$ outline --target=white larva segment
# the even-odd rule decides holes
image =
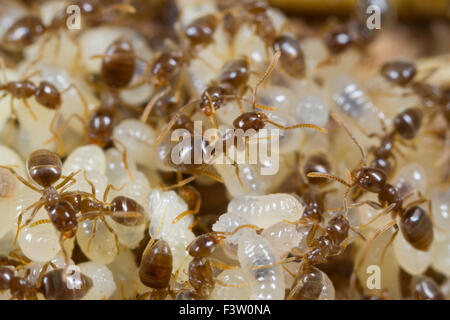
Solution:
[[[145,223],[141,225],[135,226],[127,226],[117,223],[108,217],[107,221],[109,225],[114,231],[118,237],[120,243],[129,248],[132,249],[136,248],[140,243],[140,241],[144,238],[145,234],[146,225]]]
[[[276,252],[279,258],[286,257],[292,248],[298,246],[303,237],[303,234],[297,231],[296,225],[285,222],[279,222],[263,230],[264,231],[260,234],[267,239]]]
[[[415,275],[420,275],[428,268],[432,261],[432,253],[429,251],[424,251],[418,250],[413,247],[407,242],[403,236],[402,232],[399,232],[394,241],[394,251],[398,262],[401,267],[410,274]]]
[[[377,119],[377,110],[373,103],[360,86],[352,79],[348,76],[342,74],[329,77],[326,86],[330,91],[330,102],[333,103],[334,107],[339,113],[344,114],[358,121],[370,132],[378,132],[380,129],[380,125],[378,121],[373,121],[373,119]]]
[[[126,180],[130,183],[130,178],[125,167],[123,160],[123,153],[115,148],[110,148],[105,152],[106,162],[106,175],[108,178],[109,183],[110,183],[116,187],[120,187],[121,183]],[[135,162],[131,158],[127,156],[127,161],[128,169],[132,172],[136,172],[136,166]]]
[[[324,127],[328,121],[329,116],[329,112],[328,108],[322,98],[318,96],[312,95],[307,96],[303,97],[298,100],[295,106],[295,120],[299,123],[315,124],[320,127]]]
[[[438,228],[442,231],[450,232],[450,189],[447,189],[441,192],[439,189],[435,189],[430,195],[430,199],[432,202],[432,215],[434,223]]]
[[[437,242],[432,244],[432,267],[436,270],[444,274],[448,277],[450,277],[450,234],[447,234],[446,238],[442,241]]]
[[[228,204],[228,213],[243,217],[251,224],[253,224],[261,228],[266,228],[276,223],[284,220],[293,221],[299,220],[303,213],[304,209],[303,205],[293,196],[289,194],[277,193],[279,194],[274,194],[258,196],[243,196],[235,198]]]
[[[136,293],[138,277],[138,268],[136,264],[135,257],[131,250],[121,245],[120,251],[116,258],[108,267],[113,274],[116,285],[116,289],[114,293],[109,299],[118,299],[131,298]],[[122,295],[121,288],[120,290],[122,284],[123,288],[124,298]]]
[[[52,121],[55,114],[55,110],[51,110],[42,106],[33,97],[26,100],[31,109],[38,119],[34,119],[29,110],[21,100],[14,99],[14,107],[20,127],[19,134],[18,136],[14,137],[13,143],[17,146],[18,151],[24,158],[37,149],[45,148],[53,151],[56,150],[56,143],[54,142],[47,144],[45,143],[53,136],[49,129]],[[9,100],[10,96],[9,95],[2,100]]]
[[[109,195],[109,199],[112,200],[116,196],[122,195],[130,198],[136,201],[143,206],[147,203],[149,194],[151,190],[149,182],[147,178],[142,172],[138,171],[132,171],[134,181],[130,181],[130,176],[123,177],[121,180],[117,181],[115,187],[120,188],[120,190],[111,189]]]
[[[45,262],[53,259],[60,250],[59,239],[59,234],[51,223],[45,223],[34,226],[29,226],[21,229],[18,238],[18,245],[26,257],[33,261],[41,262]],[[44,219],[48,219],[48,215],[45,209],[41,208],[33,221]]]
[[[400,196],[403,197],[413,192],[420,192],[425,195],[428,183],[425,169],[421,165],[417,163],[411,163],[406,165],[399,169],[397,173],[393,179],[393,184],[396,188]]]
[[[247,233],[247,234],[240,238],[238,246],[238,256],[241,267],[249,282],[251,289],[250,300],[279,300],[284,298],[285,294],[285,287],[283,270],[280,265],[276,265],[269,267],[258,269],[252,267],[259,267],[271,265],[279,261],[274,249],[270,245],[268,241],[263,237],[256,234],[257,232]]]
[[[129,119],[121,121],[114,129],[113,137],[126,146],[128,155],[139,164],[146,166],[150,165],[153,152],[153,144],[155,140],[155,131],[147,124],[135,119]],[[122,145],[115,145],[120,150],[122,149]]]
[[[63,168],[63,174],[67,175],[78,170],[93,171],[104,175],[106,171],[106,159],[104,153],[102,149],[96,145],[91,144],[89,145],[81,146],[74,150],[67,158],[64,163]],[[82,176],[82,172],[80,175]]]
[[[217,279],[223,283],[230,286],[222,286],[220,283],[216,282],[215,287],[211,295],[210,300],[246,300],[250,299],[251,292],[251,288],[242,270],[238,269],[239,270],[225,270],[217,276]]]
[[[159,227],[157,238],[166,240],[171,249],[173,257],[173,270],[175,271],[180,265],[187,255],[186,248],[195,238],[194,234],[188,229],[193,220],[192,215],[187,215],[174,224],[171,223],[178,215],[188,210],[187,204],[173,191],[169,191],[165,192],[157,190],[153,190],[150,194],[148,208],[146,208],[151,223],[149,229],[150,236],[153,236]],[[186,278],[184,272],[180,272],[180,278]],[[184,266],[182,270],[187,270],[188,262]],[[164,221],[162,220],[165,212]]]
[[[15,230],[15,219],[16,217],[15,210],[19,195],[25,191],[27,187],[22,184],[15,176],[6,169],[0,168],[0,210],[1,214],[0,225],[0,238],[4,237],[9,232]],[[0,165],[9,165],[14,166],[14,169],[21,175],[25,177],[24,163],[14,151],[4,146],[0,146]]]
[[[110,232],[105,224],[101,219],[97,219],[96,224],[96,230],[95,235],[93,234],[94,220],[87,219],[81,222],[78,227],[76,238],[79,245],[84,254],[92,261],[104,264],[110,264],[115,258],[117,256],[118,250],[116,243],[114,234]]]
[[[87,181],[88,180],[94,185],[95,189],[95,195],[97,199],[103,200],[103,195],[108,183],[107,177],[99,172],[93,171],[86,171],[84,175],[84,171],[79,173],[74,177],[76,181],[74,184],[67,188],[67,191],[81,191],[91,193],[92,191],[91,185]],[[85,178],[85,174],[86,176],[87,180]]]
[[[91,278],[93,282],[93,285],[87,293],[81,300],[94,300],[107,299],[113,294],[116,289],[116,286],[112,272],[103,264],[95,262],[85,262],[78,265],[81,273]]]
[[[334,300],[335,298],[335,289],[333,284],[329,277],[328,278],[327,274],[322,271],[323,281],[324,279],[323,287],[319,297],[318,300]]]

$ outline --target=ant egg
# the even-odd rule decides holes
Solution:
[[[92,220],[88,219],[79,223],[76,238],[79,245],[83,253],[92,261],[104,264],[109,264],[114,260],[118,252],[118,249],[114,233],[109,230],[104,221],[100,219]]]
[[[312,95],[308,96],[304,96],[298,100],[295,106],[295,120],[299,123],[303,123],[314,124],[320,127],[323,127],[327,124],[329,116],[329,112],[328,108],[323,100],[319,96]],[[313,132],[313,130],[308,130],[305,132]]]
[[[93,280],[93,285],[82,299],[85,300],[102,300],[107,299],[116,291],[116,286],[112,272],[103,264],[95,262],[85,262],[79,264],[80,272]]]
[[[448,278],[450,275],[450,254],[449,256],[450,248],[450,235],[447,234],[446,238],[442,241],[437,242],[433,245],[432,250],[433,258],[432,265],[434,269],[445,274]]]
[[[403,197],[413,192],[420,192],[425,195],[428,183],[426,173],[424,168],[420,165],[416,163],[411,163],[406,165],[399,169],[397,173],[393,179],[393,184],[397,190],[400,196]]]
[[[274,249],[270,245],[268,241],[263,237],[258,235],[254,232],[245,235],[239,239],[238,250],[238,256],[241,267],[249,282],[251,290],[250,300],[279,300],[284,298],[285,294],[284,274],[281,265],[272,265],[279,261]]]
[[[24,255],[28,257],[30,260],[40,262],[45,262],[53,259],[60,250],[59,235],[50,221],[36,225],[32,223],[28,226],[21,229],[18,238],[18,244]],[[48,219],[48,214],[44,209],[40,209],[38,213],[33,221]]]
[[[114,148],[110,148],[105,152],[106,164],[106,175],[108,179],[109,183],[117,187],[119,187],[125,180],[129,181],[130,178],[127,172],[126,167],[123,160],[124,160],[123,153],[118,150],[119,149]],[[127,157],[127,164],[129,169],[132,173],[137,171],[136,166],[133,160]]]
[[[106,159],[104,153],[102,149],[96,145],[90,145],[80,146],[72,152],[67,158],[64,163],[63,168],[63,173],[67,175],[78,170],[95,171],[100,174],[104,175],[106,171]],[[78,179],[82,179],[82,177],[78,177]],[[82,176],[82,173],[79,175]]]
[[[302,204],[292,195],[279,193],[280,194],[273,194],[257,196],[242,196],[234,198],[228,205],[228,213],[245,218],[250,224],[253,224],[261,228],[267,228],[278,222],[285,220],[291,221],[295,221],[301,218],[304,208]]]
[[[133,252],[129,249],[125,247],[121,246],[119,253],[111,264],[108,265],[109,270],[113,273],[115,284],[116,282],[117,287],[114,293],[109,299],[117,300],[126,298],[131,297],[136,293],[137,289],[138,273],[138,269]],[[123,294],[122,296],[121,287],[123,287]]]
[[[439,189],[435,189],[430,195],[430,199],[432,203],[432,215],[434,224],[439,227],[439,230],[443,231],[450,232],[450,189],[446,189],[445,191],[440,191]]]
[[[260,234],[268,240],[270,244],[275,250],[279,258],[283,258],[289,254],[291,248],[298,246],[304,235],[297,231],[297,225],[284,222],[279,222],[263,230],[264,231]]]
[[[432,255],[430,251],[424,251],[418,250],[411,246],[405,239],[401,231],[400,231],[394,241],[393,245],[396,257],[399,264],[404,270],[413,275],[420,275],[428,268],[431,263],[432,259]]]
[[[360,125],[364,127],[369,132],[380,132],[381,128],[379,122],[372,120],[377,119],[377,110],[370,99],[359,85],[351,78],[345,75],[336,75],[327,80],[326,86],[330,92],[330,105],[334,105],[337,110],[340,114],[344,114],[358,121]]]
[[[250,293],[251,288],[248,283],[245,276],[241,270],[225,270],[217,276],[217,280],[222,283],[216,282],[214,290],[211,295],[211,300],[247,300],[250,298],[251,292]],[[221,283],[228,285],[229,286],[222,286]]]
[[[140,165],[148,166],[153,153],[153,146],[155,139],[155,131],[147,124],[135,119],[122,120],[114,129],[113,136],[116,139],[127,148],[127,154]],[[117,149],[121,149],[121,145],[117,145]]]

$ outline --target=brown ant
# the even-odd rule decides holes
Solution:
[[[45,108],[56,111],[50,125],[50,130],[54,137],[57,138],[59,150],[63,149],[62,141],[58,139],[58,135],[54,128],[54,126],[58,118],[60,109],[62,102],[62,95],[66,92],[73,88],[75,90],[83,104],[86,113],[88,108],[88,107],[86,102],[77,85],[73,84],[69,85],[67,88],[60,92],[52,83],[44,80],[36,84],[28,79],[34,75],[34,73],[23,76],[22,80],[16,81],[7,81],[5,74],[3,74],[4,83],[0,85],[0,90],[3,90],[4,92],[0,99],[5,98],[8,94],[11,96],[10,103],[11,114],[10,125],[11,126],[16,118],[16,114],[14,106],[14,99],[18,99],[22,101],[25,106],[29,111],[32,117],[37,121],[37,117],[32,110],[28,102],[29,98],[34,97],[38,104]],[[0,63],[3,71],[5,70],[4,62],[0,57]],[[32,63],[28,68],[28,71],[33,65]]]
[[[38,40],[44,34],[48,36],[43,42],[44,45],[49,40],[51,35],[55,34],[59,37],[58,31],[67,28],[67,21],[69,17],[65,7],[61,11],[57,12],[48,26],[44,25],[40,17],[33,15],[26,15],[20,18],[10,26],[3,36],[2,41],[2,46],[11,51],[21,51]],[[76,0],[71,3],[77,5],[83,18],[83,23],[90,25],[94,25],[102,17],[109,12],[120,11],[120,12],[135,13],[134,7],[124,4],[114,4],[106,7],[97,0]],[[43,44],[40,49],[39,56],[43,55]]]
[[[425,199],[421,199],[412,202],[405,207],[403,206],[403,202],[406,197],[402,198],[395,187],[388,183],[386,175],[382,170],[375,168],[367,167],[366,162],[366,156],[364,150],[348,129],[336,114],[332,114],[333,118],[340,124],[358,147],[362,155],[363,162],[362,166],[353,170],[350,176],[351,181],[348,182],[334,175],[315,172],[307,174],[311,177],[321,177],[331,179],[339,182],[347,187],[344,200],[344,207],[347,211],[347,199],[349,191],[356,186],[362,190],[378,194],[379,203],[369,200],[353,204],[353,206],[359,206],[367,204],[376,209],[380,209],[384,208],[384,210],[368,223],[357,228],[362,228],[370,224],[381,216],[391,213],[393,220],[399,215],[400,219],[398,223],[394,220],[376,232],[375,236],[367,242],[366,253],[371,242],[390,227],[394,226],[395,230],[390,241],[384,250],[382,256],[382,260],[387,247],[391,244],[398,232],[400,226],[403,235],[408,243],[416,249],[426,251],[430,246],[433,240],[433,224],[429,215],[425,210],[418,206],[421,203],[428,202],[429,206],[429,211],[431,214],[431,202]],[[365,253],[358,263],[356,269],[363,263]]]
[[[36,283],[32,282],[28,277],[30,270],[26,271],[24,276],[16,275],[15,270],[5,266],[0,266],[0,291],[9,290],[11,295],[11,299],[24,300],[38,300],[38,293],[40,293],[48,300],[77,300],[84,297],[93,284],[92,279],[81,273],[77,275],[66,275],[63,269],[57,269],[51,262],[45,264],[42,268],[40,274]],[[54,270],[46,272],[49,265],[53,265]]]

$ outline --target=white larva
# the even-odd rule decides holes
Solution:
[[[228,213],[245,217],[248,222],[262,228],[266,228],[276,223],[284,220],[293,221],[299,220],[303,213],[304,207],[293,195],[279,193],[278,194],[274,194],[258,196],[243,196],[235,198],[228,204]]]
[[[285,286],[283,270],[280,265],[272,265],[279,261],[274,249],[270,245],[268,241],[264,237],[260,236],[254,232],[247,234],[240,238],[238,246],[238,256],[241,267],[249,282],[251,289],[250,300],[277,300],[284,299],[285,293]],[[265,266],[270,266],[258,269],[257,267],[262,267]]]
[[[63,173],[67,175],[78,170],[95,171],[100,174],[104,175],[106,171],[106,159],[104,153],[102,149],[96,145],[90,144],[92,145],[86,145],[79,147],[72,152],[67,158],[64,163],[63,169]]]
[[[285,258],[292,248],[298,246],[303,238],[303,234],[297,231],[297,225],[284,222],[279,222],[263,230],[264,231],[260,234],[268,240],[270,244],[275,250],[279,258]]]
[[[116,286],[112,272],[103,264],[95,262],[85,262],[78,265],[81,273],[91,278],[93,282],[93,285],[82,299],[85,300],[94,300],[107,299],[113,294],[116,289]]]
[[[147,124],[135,119],[127,119],[118,124],[114,129],[113,137],[119,141],[122,145],[117,145],[116,147],[121,150],[123,144],[127,149],[127,154],[138,163],[145,166],[149,166],[150,164],[153,152],[153,144],[155,140],[155,131]]]
[[[211,300],[249,300],[251,293],[251,288],[242,270],[238,269],[239,270],[225,270],[216,277],[222,283],[217,282],[213,291],[211,295]],[[221,283],[225,284],[228,286],[222,286]]]

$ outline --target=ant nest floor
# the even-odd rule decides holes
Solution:
[[[289,9],[282,11],[263,1],[120,0],[32,1],[1,0],[0,11],[0,299],[116,299],[221,300],[450,299],[450,20],[426,17],[416,21],[402,19],[402,10],[395,10],[395,0],[359,0],[348,16],[313,16]]]

